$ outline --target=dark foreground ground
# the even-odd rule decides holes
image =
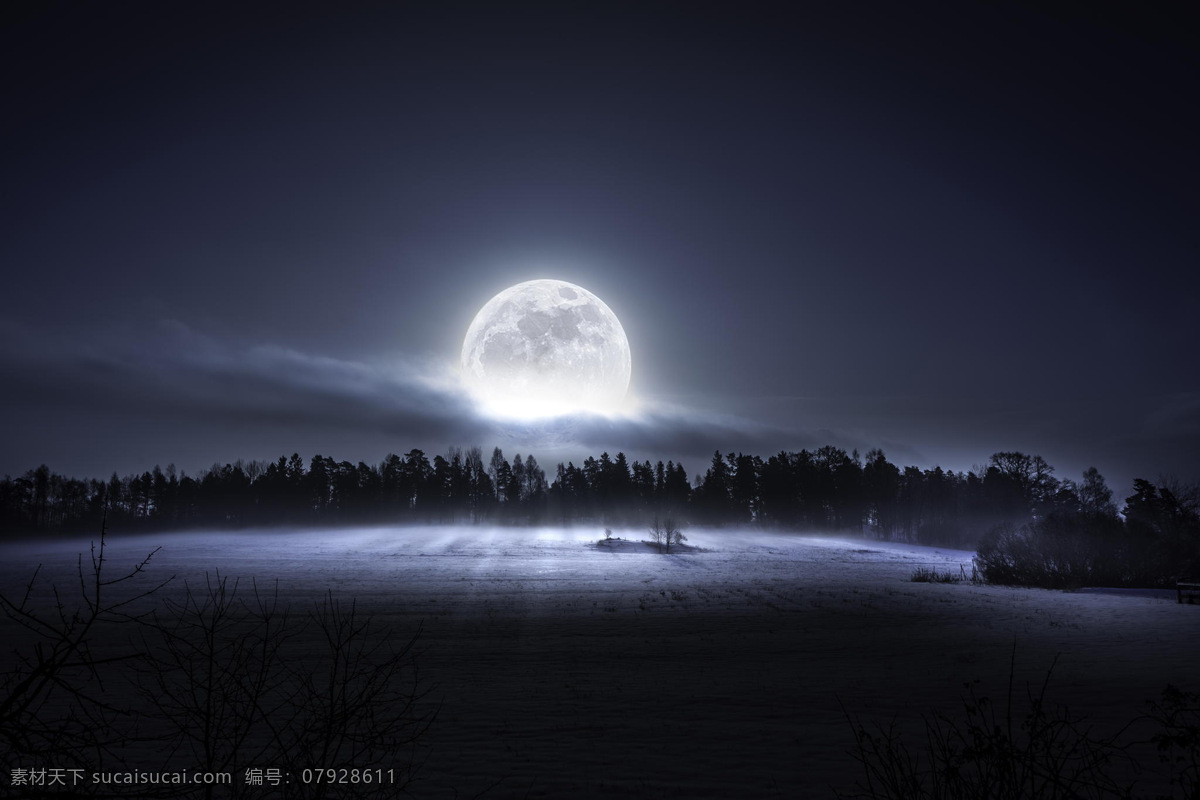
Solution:
[[[965,683],[977,681],[976,692],[1004,702],[1015,643],[1014,685],[1020,707],[1028,684],[1038,689],[1056,658],[1047,696],[1106,732],[1138,716],[1169,682],[1195,692],[1200,607],[1176,605],[1173,597],[1059,592],[909,581],[916,566],[970,572],[970,553],[841,539],[726,531],[689,533],[691,549],[663,556],[635,542],[598,547],[593,530],[461,528],[113,538],[111,554],[114,571],[161,543],[151,573],[178,576],[166,593],[209,572],[279,581],[282,596],[303,608],[329,590],[371,614],[400,641],[419,628],[419,676],[439,714],[414,755],[423,763],[412,789],[417,797],[581,797],[830,797],[853,790],[860,773],[850,755],[854,738],[846,714],[921,734],[920,716],[940,712],[960,717]],[[79,542],[32,547],[5,546],[0,586],[11,595],[39,562],[61,580],[71,571]],[[1156,768],[1154,753],[1143,751],[1144,766]],[[619,531],[615,534],[637,541],[641,532]]]

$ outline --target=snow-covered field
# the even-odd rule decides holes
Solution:
[[[487,797],[833,797],[833,789],[850,790],[858,776],[849,755],[852,734],[843,712],[912,728],[922,713],[959,710],[963,683],[978,679],[980,693],[1004,697],[1015,642],[1017,687],[1040,683],[1057,654],[1049,698],[1091,718],[1099,729],[1132,719],[1169,683],[1199,691],[1200,607],[1175,604],[1174,597],[1094,592],[1076,593],[909,581],[915,567],[969,572],[972,553],[850,539],[739,531],[688,531],[688,549],[664,556],[643,545],[644,531],[613,531],[626,541],[600,546],[601,529],[423,527],[419,528],[112,537],[108,554],[113,572],[127,568],[157,545],[149,576],[194,580],[206,572],[279,581],[282,594],[298,606],[331,590],[404,635],[422,626],[420,669],[443,705],[424,743],[429,747],[415,790],[419,797],[469,797],[494,784]],[[0,586],[11,597],[40,562],[52,581],[67,578],[85,541],[0,545]]]

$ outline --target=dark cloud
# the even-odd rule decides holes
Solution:
[[[218,460],[270,457],[284,451],[337,448],[343,457],[375,458],[359,451],[363,442],[376,440],[379,458],[389,448],[480,439],[486,431],[456,396],[438,387],[412,363],[363,363],[311,355],[275,345],[241,345],[204,335],[175,322],[163,322],[138,339],[109,338],[101,345],[62,342],[51,337],[41,340],[27,331],[17,339],[23,346],[6,348],[0,366],[13,412],[6,420],[5,470],[23,470],[19,460],[46,461],[46,439],[65,440],[69,446],[59,449],[63,469],[144,469],[152,463],[174,461],[193,468]],[[115,442],[116,453],[92,453],[84,444],[98,433],[104,441]],[[198,452],[204,453],[200,463],[185,463]]]

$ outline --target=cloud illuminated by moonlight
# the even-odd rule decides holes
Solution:
[[[189,470],[218,461],[271,458],[294,452],[374,461],[389,452],[403,453],[416,446],[431,456],[453,446],[502,446],[506,452],[534,452],[544,465],[622,450],[632,458],[688,459],[689,466],[701,466],[718,449],[764,454],[840,442],[831,431],[804,433],[667,404],[642,402],[636,410],[608,414],[580,413],[549,419],[498,419],[484,414],[467,398],[457,369],[431,359],[345,360],[266,343],[249,344],[221,339],[167,319],[149,335],[109,335],[104,340],[63,338],[5,323],[6,336],[0,344],[0,375],[20,378],[6,382],[15,407],[23,408],[27,423],[10,435],[10,456],[38,463],[47,459],[41,426],[51,424],[96,450],[87,459],[71,450],[64,455],[99,476],[113,469],[142,469],[172,461]]]

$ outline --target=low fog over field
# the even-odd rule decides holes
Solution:
[[[209,573],[278,585],[283,599],[299,612],[330,592],[391,629],[399,644],[418,631],[418,678],[430,692],[422,702],[439,713],[416,749],[420,768],[410,789],[419,797],[471,796],[492,786],[489,797],[644,796],[729,797],[825,797],[853,789],[860,773],[849,753],[855,743],[847,715],[920,733],[920,714],[959,711],[965,683],[978,680],[975,691],[1003,701],[1015,643],[1015,686],[1022,701],[1027,682],[1037,691],[1057,656],[1047,696],[1109,730],[1134,718],[1170,683],[1195,691],[1197,608],[1176,603],[1173,594],[1074,592],[911,582],[915,568],[970,575],[972,552],[857,540],[756,532],[687,530],[687,544],[672,554],[657,553],[643,530],[615,530],[607,543],[601,529],[416,527],[325,531],[151,535],[110,538],[107,569],[122,574],[160,544],[144,576],[146,586],[174,575],[162,596],[180,597],[185,580],[196,587]],[[75,556],[88,542],[64,540],[0,547],[0,587],[12,597],[41,562],[44,582],[74,589]]]

